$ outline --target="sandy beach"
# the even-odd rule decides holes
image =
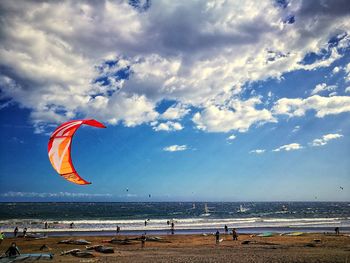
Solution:
[[[141,248],[141,241],[133,241],[129,244],[115,244],[105,243],[104,240],[109,240],[114,237],[85,236],[83,237],[51,237],[44,239],[38,240],[18,238],[8,238],[4,240],[0,246],[1,254],[14,240],[22,253],[50,253],[54,254],[54,258],[49,262],[169,262],[285,262],[321,262],[338,263],[350,262],[350,235],[345,235],[305,234],[301,236],[282,236],[278,235],[270,237],[262,237],[246,235],[240,235],[237,241],[232,241],[231,235],[220,235],[223,240],[219,245],[215,245],[215,238],[212,234],[207,236],[201,235],[173,235],[161,236],[162,242],[147,241],[144,248]],[[114,254],[104,254],[93,251],[94,258],[81,258],[70,255],[61,255],[62,251],[78,248],[85,251],[85,245],[58,244],[59,241],[70,238],[77,239],[81,238],[91,242],[91,245],[103,244],[114,249]],[[50,248],[44,252],[40,251],[40,247],[44,244]],[[118,236],[118,239],[130,238],[131,239],[136,236]],[[242,244],[243,241],[249,241],[248,244]]]

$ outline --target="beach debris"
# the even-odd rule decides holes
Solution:
[[[309,243],[305,244],[305,247],[316,247],[316,245],[312,243]]]
[[[244,245],[246,244],[255,243],[258,243],[256,241],[252,240],[245,240],[240,243]]]
[[[60,244],[67,244],[82,245],[87,245],[92,243],[83,239],[73,240],[74,239],[69,239],[67,240],[62,240],[57,243]]]
[[[321,243],[321,239],[314,239],[313,242],[317,243]]]
[[[87,125],[99,128],[106,128],[103,124],[95,120],[91,119],[87,119],[83,120],[79,120],[69,121],[64,123],[57,127],[50,137],[48,144],[48,151],[49,159],[54,169],[65,179],[71,182],[80,185],[92,184],[79,176],[74,167],[72,163],[71,154],[71,149],[72,139],[75,133],[80,127],[82,125]]]
[[[91,252],[89,251],[79,251],[81,252],[72,253],[73,256],[77,257],[86,258],[91,258],[96,256]]]
[[[51,248],[45,244],[43,245],[39,248],[40,251],[44,251],[51,250]]]
[[[108,247],[101,245],[95,245],[93,246],[87,246],[86,249],[89,250],[94,250],[101,253],[114,253],[114,249],[112,247]]]

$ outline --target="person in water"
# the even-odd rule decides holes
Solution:
[[[215,234],[216,240],[216,245],[220,244],[219,243],[220,237],[220,232],[217,230]]]
[[[225,234],[229,233],[228,232],[228,228],[226,224],[224,227]]]
[[[145,220],[144,225],[147,226],[147,220]]]
[[[48,229],[48,224],[49,223],[45,222],[44,227],[44,229]]]
[[[14,237],[17,237],[18,233],[18,230],[19,232],[17,225],[14,230]]]
[[[74,226],[74,222],[73,221],[70,225],[71,230]]]
[[[15,242],[12,242],[11,246],[9,247],[5,253],[8,257],[13,257],[19,255],[20,255],[19,249],[18,248]]]
[[[27,228],[25,227],[23,230],[23,237],[25,237],[27,232]]]
[[[237,240],[238,240],[238,235],[235,228],[233,228],[232,231],[232,237],[234,241]]]
[[[120,231],[120,228],[118,224],[117,226],[116,231],[117,235]]]

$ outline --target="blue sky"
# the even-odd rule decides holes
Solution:
[[[167,1],[142,2],[101,1],[97,3],[84,1],[14,4],[10,1],[2,1],[3,32],[0,42],[0,121],[2,130],[0,153],[0,201],[271,201],[350,201],[350,35],[350,11],[347,1],[334,1],[274,1],[257,4],[248,1],[243,4],[197,1],[172,3]],[[50,133],[63,121],[92,117],[104,123],[108,129],[81,127],[74,137],[72,149],[73,162],[78,173],[93,184],[86,186],[78,186],[63,180],[53,169],[47,157],[47,145]]]

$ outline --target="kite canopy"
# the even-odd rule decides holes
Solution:
[[[91,184],[91,183],[86,181],[78,175],[72,163],[71,156],[71,145],[73,136],[79,127],[84,124],[87,125],[100,128],[106,128],[103,124],[93,119],[87,120],[75,120],[66,122],[59,126],[51,135],[48,145],[48,153],[50,161],[54,169],[62,176],[67,180],[76,184],[82,185]]]

